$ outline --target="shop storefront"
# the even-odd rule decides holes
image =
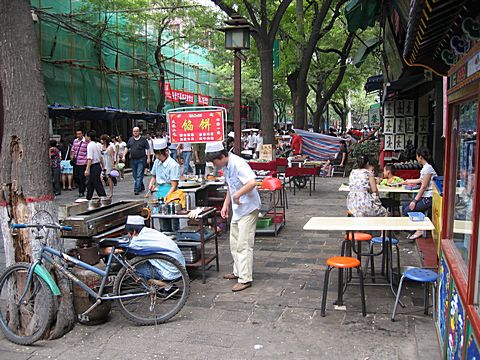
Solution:
[[[479,237],[480,193],[478,192],[480,176],[479,168],[480,160],[477,149],[479,118],[478,106],[480,93],[480,43],[477,43],[450,68],[448,75],[448,90],[447,94],[448,114],[446,121],[446,148],[445,171],[441,212],[442,224],[440,236],[439,280],[437,298],[436,323],[440,345],[447,358],[470,359],[479,357],[480,323],[479,305],[480,301],[480,253],[478,249]],[[438,193],[442,193],[440,186]]]

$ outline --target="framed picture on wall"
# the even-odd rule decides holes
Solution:
[[[413,133],[407,133],[405,136],[405,146],[409,145],[410,142],[411,144],[411,145],[415,147],[415,134]]]
[[[404,101],[402,100],[396,100],[395,103],[395,116],[403,116],[404,114]]]
[[[419,134],[418,137],[418,147],[428,147],[428,135],[426,134]]]
[[[405,117],[405,132],[409,133],[413,133],[415,130],[415,126],[414,117]]]
[[[401,134],[405,133],[405,119],[402,117],[396,117],[395,120],[395,133]]]
[[[418,133],[425,134],[427,134],[429,129],[429,118],[427,117],[419,117],[418,120]]]
[[[413,100],[404,100],[404,115],[407,116],[413,116],[414,114],[414,105],[415,101]]]
[[[395,118],[391,117],[385,117],[384,120],[384,133],[387,134],[393,134],[395,129],[394,125],[395,121]]]
[[[405,135],[401,134],[397,134],[396,136],[395,134],[395,150],[404,150],[405,146]]]
[[[386,134],[385,137],[384,150],[391,151],[395,150],[395,142],[394,135],[392,134]]]
[[[384,104],[384,117],[386,117],[390,116],[390,117],[394,116],[394,102],[392,101],[385,101]]]

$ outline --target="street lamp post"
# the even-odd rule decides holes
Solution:
[[[225,32],[225,49],[234,51],[234,135],[234,151],[237,155],[241,155],[241,60],[244,59],[241,50],[250,48],[250,26],[247,20],[239,15],[233,15],[230,20],[225,21],[226,27],[221,30]]]

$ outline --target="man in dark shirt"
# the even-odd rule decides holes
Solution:
[[[126,155],[130,152],[130,163],[132,170],[132,174],[135,181],[134,186],[134,194],[138,195],[141,191],[146,190],[143,183],[144,171],[146,164],[150,164],[150,147],[148,142],[145,138],[141,136],[139,127],[134,127],[132,132],[133,136],[128,140],[123,156],[123,161],[125,162]]]

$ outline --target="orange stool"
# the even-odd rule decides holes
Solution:
[[[327,296],[330,271],[334,268],[339,269],[338,296],[336,303],[338,305],[343,305],[343,295],[344,291],[343,280],[343,270],[356,268],[359,276],[359,282],[361,295],[362,307],[362,315],[366,317],[366,309],[364,288],[363,279],[363,275],[360,261],[352,257],[340,256],[337,256],[326,259],[327,267],[325,274],[321,307],[321,316],[324,317],[325,315],[326,300]],[[346,284],[345,289],[346,291]]]
[[[341,246],[341,256],[352,256],[352,251],[357,254],[357,258],[361,263],[362,259],[362,256],[371,256],[368,253],[364,254],[362,252],[362,242],[370,242],[372,238],[371,234],[361,232],[347,231]],[[374,264],[375,263],[371,262],[371,274],[374,279]],[[351,270],[349,273],[351,279]]]

